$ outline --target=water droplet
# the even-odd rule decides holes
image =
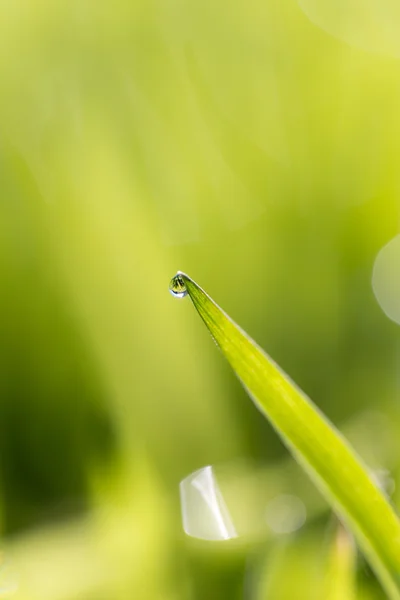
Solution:
[[[181,273],[179,271],[172,279],[169,286],[170,293],[175,297],[182,298],[186,296],[188,292],[186,286],[185,281]]]
[[[187,535],[200,539],[212,541],[222,540],[226,540],[237,537],[236,531],[220,490],[211,466],[207,466],[193,473],[181,481],[180,486],[180,491],[183,526]]]

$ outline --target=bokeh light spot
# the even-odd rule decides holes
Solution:
[[[398,235],[381,249],[376,258],[373,270],[372,283],[374,293],[379,304],[382,309],[389,318],[400,325],[400,235]]]
[[[310,20],[316,25],[329,34],[351,45],[367,51],[389,56],[400,56],[400,39],[398,35],[398,29],[400,21],[400,4],[395,0],[373,0],[366,2],[335,0],[298,0],[299,6]]]
[[[302,527],[306,520],[306,509],[304,503],[296,496],[285,494],[280,494],[271,500],[267,506],[265,518],[270,529],[276,534],[288,534],[296,531]]]

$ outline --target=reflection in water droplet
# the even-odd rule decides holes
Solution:
[[[187,294],[187,290],[185,282],[180,272],[178,272],[172,279],[169,286],[170,293],[174,296],[180,298],[184,298]]]
[[[286,534],[294,532],[303,526],[306,520],[306,509],[304,504],[298,497],[285,494],[281,494],[272,499],[267,505],[266,514],[266,521],[271,530],[277,534]]]
[[[221,493],[211,466],[207,466],[193,473],[181,481],[180,486],[181,507],[182,513],[183,527],[186,534],[199,539],[216,541],[219,540],[226,540],[237,537],[236,531]]]

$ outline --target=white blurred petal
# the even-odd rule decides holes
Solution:
[[[186,534],[192,537],[207,540],[225,540],[237,537],[236,531],[229,513],[219,488],[213,470],[211,466],[207,466],[193,473],[181,481],[180,488],[181,505],[183,525]]]

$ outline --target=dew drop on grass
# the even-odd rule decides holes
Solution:
[[[175,297],[182,298],[186,296],[188,292],[186,286],[184,279],[179,271],[172,279],[169,286],[170,293]]]

